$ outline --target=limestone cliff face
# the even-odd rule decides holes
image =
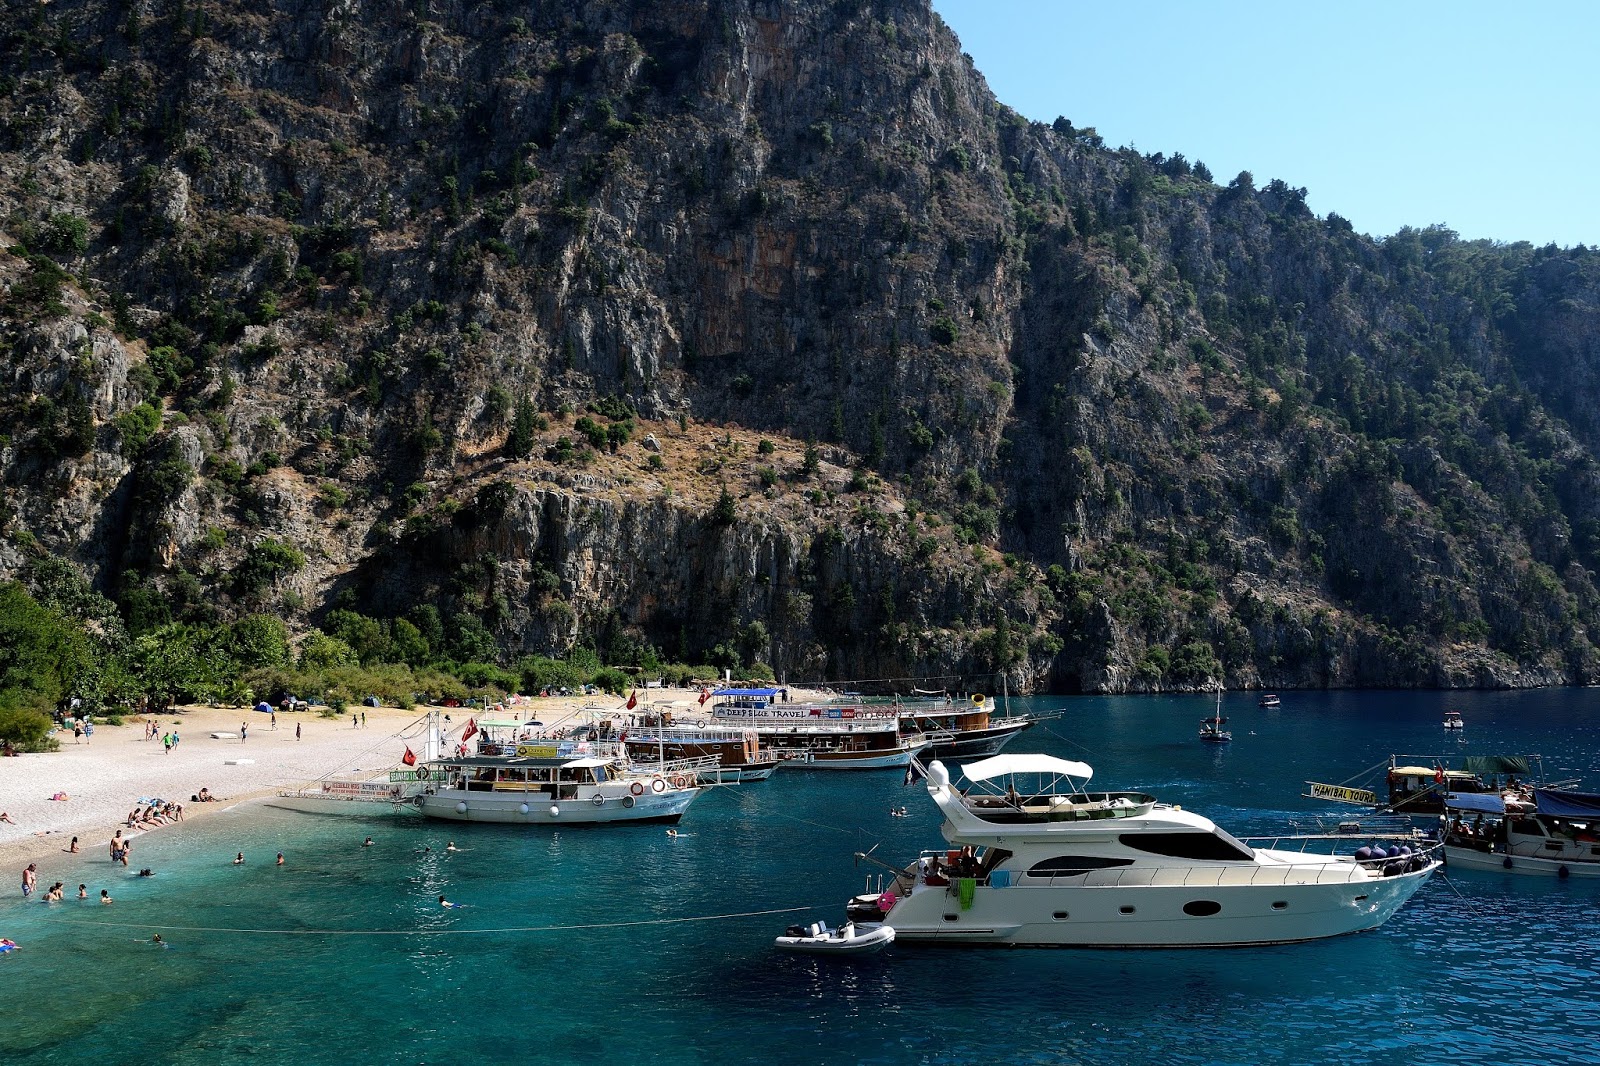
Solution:
[[[0,284],[7,414],[0,575],[42,554],[69,558],[130,609],[155,597],[196,618],[270,606],[311,625],[334,603],[386,616],[425,602],[483,620],[506,656],[624,638],[690,658],[731,642],[790,678],[1011,674],[1014,687],[1117,691],[1231,685],[1513,685],[1591,678],[1600,526],[1595,461],[1600,269],[1588,251],[1478,246],[1429,230],[1376,243],[1310,211],[1283,182],[1217,184],[1186,161],[1105,148],[1090,131],[1025,123],[998,103],[924,0],[715,0],[529,5],[353,0],[257,4],[67,0],[10,20],[0,52]]]

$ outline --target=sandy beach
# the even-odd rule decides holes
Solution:
[[[276,730],[269,715],[241,708],[185,707],[156,719],[163,732],[176,728],[182,741],[168,754],[159,739],[144,740],[142,720],[130,717],[122,727],[96,726],[91,742],[75,744],[70,732],[57,734],[60,751],[0,760],[0,807],[16,824],[0,822],[0,864],[18,869],[34,858],[62,852],[76,834],[83,852],[102,852],[131,809],[156,798],[183,803],[185,822],[341,771],[379,771],[397,765],[408,745],[419,757],[423,751],[420,722],[425,709],[355,708],[366,715],[366,728],[353,728],[349,713],[335,720],[311,711],[277,715]],[[609,696],[528,699],[507,714],[529,713],[550,729],[624,712],[625,700]],[[485,712],[468,708],[444,708],[448,739],[458,738],[469,718]],[[651,690],[648,702],[692,703],[695,692]],[[204,786],[219,802],[195,803],[190,800]],[[138,832],[180,832],[184,823],[178,823]],[[246,740],[237,739],[241,723],[248,724]],[[65,792],[66,800],[50,799]]]

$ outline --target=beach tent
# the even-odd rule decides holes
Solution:
[[[263,701],[257,704],[254,709],[255,711],[263,713],[271,713],[273,709],[267,702]]]

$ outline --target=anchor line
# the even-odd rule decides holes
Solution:
[[[56,919],[41,919],[45,923],[84,927],[151,929],[163,932],[224,933],[262,935],[349,936],[434,936],[457,935],[497,935],[513,933],[567,932],[697,923],[818,910],[817,905],[798,905],[763,910],[712,915],[587,924],[459,929],[279,929],[232,927],[178,926],[155,922],[72,921]]]

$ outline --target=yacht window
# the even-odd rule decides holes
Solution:
[[[1216,829],[1212,833],[1192,832],[1125,833],[1119,836],[1120,843],[1127,847],[1148,853],[1170,857],[1211,861],[1246,861],[1255,857],[1252,850],[1222,830]]]
[[[1211,916],[1220,912],[1221,906],[1218,902],[1209,900],[1197,900],[1185,903],[1182,909],[1185,914],[1192,916]]]
[[[1068,876],[1085,873],[1094,870],[1121,867],[1131,865],[1134,860],[1128,859],[1078,855],[1065,855],[1047,859],[1033,865],[1028,871],[1028,876],[1039,877]]]

